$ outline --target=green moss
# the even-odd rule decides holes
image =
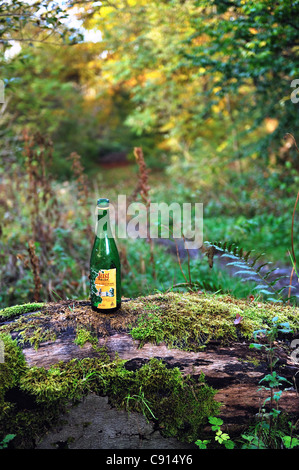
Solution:
[[[207,420],[208,416],[217,412],[220,405],[214,399],[215,391],[205,384],[203,375],[198,381],[183,376],[178,368],[169,369],[162,361],[154,358],[134,372],[126,369],[126,361],[117,358],[112,362],[106,351],[102,349],[102,354],[96,358],[74,359],[66,363],[59,363],[53,366],[48,370],[37,367],[25,367],[24,362],[19,362],[22,366],[18,373],[10,369],[10,373],[2,390],[2,402],[4,395],[4,391],[14,386],[29,399],[34,403],[33,410],[11,410],[0,418],[0,438],[10,432],[17,434],[18,438],[17,442],[30,441],[48,427],[71,402],[75,402],[90,393],[96,393],[102,396],[109,396],[110,403],[115,407],[132,411],[143,412],[149,420],[155,416],[163,433],[168,436],[173,436],[192,442],[200,433],[200,428]],[[20,352],[13,341],[14,352],[19,356]],[[132,401],[128,397],[138,397]],[[144,403],[149,404],[145,408]]]
[[[5,324],[0,327],[0,332],[8,334],[13,332],[17,334],[16,338],[19,345],[23,345],[27,343],[37,349],[42,342],[47,341],[56,341],[56,333],[50,328],[46,328],[42,325],[42,321],[45,321],[46,317],[47,316],[40,313],[33,313],[26,316],[21,316],[13,321]]]
[[[76,331],[76,337],[74,341],[78,346],[82,347],[88,342],[96,349],[98,345],[98,337],[93,334],[92,334],[90,330],[83,328],[81,328]]]
[[[261,360],[256,359],[258,358],[249,357],[248,355],[248,357],[244,359],[240,358],[238,359],[241,363],[244,362],[242,363],[247,363],[251,364],[255,367],[257,367],[261,364]]]
[[[205,383],[203,375],[199,379],[183,376],[178,368],[169,368],[161,361],[154,358],[135,371],[126,369],[127,362],[116,357],[112,361],[105,348],[98,348],[98,337],[107,335],[112,330],[129,332],[133,337],[141,340],[141,346],[145,341],[157,342],[165,341],[168,346],[197,351],[213,338],[228,343],[242,338],[251,339],[253,331],[270,325],[273,317],[277,316],[280,322],[288,322],[294,332],[298,331],[299,308],[278,304],[269,304],[238,300],[228,296],[187,293],[170,293],[139,298],[125,303],[121,310],[110,316],[95,314],[85,302],[75,301],[71,310],[67,302],[50,304],[40,312],[18,317],[1,326],[1,337],[4,342],[6,355],[4,364],[0,364],[0,439],[11,433],[17,434],[13,445],[30,445],[35,436],[46,430],[66,407],[90,393],[109,397],[111,404],[122,409],[144,413],[148,419],[155,419],[165,435],[192,442],[199,438],[209,416],[217,414],[220,405],[214,399],[215,391]],[[66,363],[55,364],[48,370],[37,367],[28,367],[18,346],[28,342],[36,347],[44,340],[53,340],[68,328],[76,333],[75,343],[82,347],[88,340],[98,351],[97,358],[74,359]],[[31,402],[31,409],[7,400],[7,392],[14,388]],[[239,314],[243,320],[237,326],[234,321]],[[18,340],[10,339],[12,332]]]
[[[88,340],[95,349],[97,345],[97,337],[108,335],[111,330],[129,332],[134,339],[140,340],[141,346],[146,342],[159,343],[163,341],[169,346],[187,350],[197,351],[203,348],[210,340],[219,340],[224,343],[229,343],[241,339],[250,340],[255,329],[267,328],[274,316],[278,316],[280,322],[288,322],[294,331],[298,331],[299,319],[299,307],[270,303],[260,303],[236,299],[227,295],[216,295],[189,293],[172,293],[160,294],[142,297],[124,303],[121,310],[111,315],[94,313],[86,301],[77,301],[67,302],[50,303],[39,312],[22,315],[10,322],[0,326],[0,331],[7,333],[13,332],[18,334],[18,341],[32,345],[36,348],[44,341],[52,341],[68,328],[76,333],[75,343],[82,347]],[[243,319],[237,326],[234,322],[239,315]]]
[[[91,358],[79,361],[74,360],[66,364],[59,364],[47,371],[39,368],[31,368],[21,379],[21,389],[35,396],[38,403],[46,405],[60,401],[66,402],[79,399],[86,394],[93,392],[103,396],[108,395],[111,403],[118,408],[124,408],[130,411],[143,412],[149,419],[155,416],[165,435],[174,436],[191,442],[198,436],[201,427],[207,420],[208,416],[217,412],[220,405],[214,399],[215,391],[205,384],[203,375],[198,382],[188,377],[183,377],[178,368],[168,369],[162,361],[154,358],[135,372],[125,369],[125,361],[117,360],[113,362]],[[130,401],[129,397],[138,397]],[[143,406],[146,400],[148,407]]]
[[[15,386],[19,383],[20,377],[26,369],[26,364],[24,356],[17,344],[17,341],[12,339],[10,335],[0,334],[0,341],[2,342],[4,354],[4,362],[0,363],[0,415],[7,412],[10,407],[9,403],[5,403],[5,393],[10,389]]]
[[[26,443],[32,445],[32,439],[44,430],[45,432],[53,420],[58,418],[62,408],[60,403],[56,403],[56,407],[43,406],[39,407],[34,395],[28,394],[21,388],[22,381],[31,371],[27,364],[23,353],[18,344],[16,339],[13,340],[9,334],[0,333],[0,338],[4,346],[4,362],[0,364],[0,441],[8,434],[14,433],[16,436],[14,440],[14,445]]]
[[[44,329],[41,327],[36,328],[32,327],[31,328],[27,328],[24,330],[20,332],[20,334],[19,341],[23,343],[29,342],[30,345],[34,346],[35,349],[38,349],[39,345],[43,342],[48,341],[55,341],[56,339],[56,334],[52,331],[48,329]]]
[[[46,304],[44,303],[28,303],[21,305],[17,305],[5,308],[0,310],[0,320],[3,320],[7,319],[24,314],[25,313],[32,312],[37,310],[41,308]]]
[[[214,400],[215,391],[205,383],[203,373],[198,380],[192,379],[190,376],[184,377],[178,368],[168,369],[161,360],[154,358],[150,362],[139,369],[136,373],[134,386],[130,391],[140,396],[140,391],[147,400],[152,412],[157,419],[164,435],[178,438],[184,441],[193,442],[201,432],[202,427],[206,424],[209,416],[217,414],[221,405]],[[142,400],[136,400],[135,407],[138,411],[142,411]],[[149,419],[151,415],[147,408],[143,407]]]
[[[229,296],[213,295],[202,295],[186,293],[172,293],[165,295],[159,295],[140,298],[135,301],[135,308],[140,305],[141,313],[130,331],[133,338],[141,341],[141,346],[146,342],[158,343],[164,341],[170,347],[177,347],[182,349],[196,351],[202,349],[206,343],[213,339],[222,341],[226,343],[237,340],[240,336],[246,339],[252,338],[253,331],[260,328],[267,328],[274,316],[278,316],[280,321],[288,321],[293,329],[298,331],[299,321],[299,308],[276,304],[258,304],[248,301],[240,301]],[[241,315],[242,319],[238,325],[233,322]]]

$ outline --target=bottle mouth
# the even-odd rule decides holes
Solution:
[[[97,208],[102,210],[105,209],[109,209],[109,199],[104,198],[100,198],[99,200],[98,198],[97,204]]]

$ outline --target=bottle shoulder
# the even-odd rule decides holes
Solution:
[[[108,234],[103,234],[102,236],[98,236],[98,235],[95,236],[93,246],[95,247],[102,246],[100,245],[108,246],[108,245],[117,247],[114,237],[110,236],[106,235]]]
[[[91,253],[90,262],[91,265],[96,268],[99,267],[103,269],[119,268],[120,264],[120,259],[118,251],[116,245],[112,245],[104,243],[98,242],[97,243],[96,239]]]

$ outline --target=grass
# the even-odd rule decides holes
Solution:
[[[77,157],[73,181],[57,182],[51,175],[45,185],[45,178],[38,175],[31,195],[33,168],[26,166],[27,174],[19,170],[13,179],[3,176],[3,183],[0,189],[5,195],[6,204],[0,252],[2,262],[0,288],[0,308],[24,303],[54,301],[60,299],[87,299],[89,295],[89,258],[94,235],[93,230],[93,216],[94,204],[98,197],[108,197],[114,204],[119,194],[126,194],[128,199],[136,189],[138,182],[138,167],[134,164],[118,168],[101,168],[92,174],[92,184],[82,177],[82,168]],[[247,187],[245,182],[237,181],[233,188],[216,188],[211,185],[206,189],[200,181],[197,188],[190,187],[183,176],[174,178],[165,171],[153,171],[149,173],[150,198],[152,202],[202,202],[204,206],[204,240],[226,240],[238,242],[246,250],[254,249],[258,252],[264,252],[266,261],[271,261],[279,266],[291,266],[289,255],[291,244],[290,230],[293,199],[289,196],[276,199],[281,193],[275,189],[260,189]],[[187,258],[182,259],[182,271],[179,266],[177,255],[154,243],[154,277],[150,246],[145,240],[117,239],[122,265],[122,288],[124,297],[134,297],[159,291],[164,292],[186,281],[182,272],[188,273]],[[210,270],[206,259],[197,258],[190,261],[190,273],[199,290],[227,293],[240,298],[246,297],[252,293],[253,285],[231,277],[227,269],[216,265]],[[34,163],[39,164],[40,157],[37,152]],[[297,232],[297,220],[293,232]]]

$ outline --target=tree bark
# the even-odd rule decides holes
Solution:
[[[210,341],[202,351],[196,352],[182,350],[167,347],[165,343],[155,344],[147,343],[140,347],[140,341],[134,340],[126,328],[120,325],[119,317],[125,318],[127,312],[123,310],[109,317],[102,314],[102,322],[98,339],[98,346],[105,346],[112,361],[117,353],[120,359],[126,359],[126,369],[135,370],[154,357],[162,359],[170,368],[177,367],[181,370],[182,374],[189,374],[195,377],[203,373],[207,384],[217,390],[215,399],[222,403],[220,415],[228,429],[235,429],[244,426],[258,414],[265,400],[269,395],[269,391],[259,390],[260,386],[259,382],[269,371],[267,359],[261,352],[249,347],[250,343],[245,341],[232,343],[227,346],[223,346],[220,341]],[[89,342],[80,347],[74,341],[76,334],[74,319],[72,308],[72,301],[66,303],[57,304],[50,315],[41,316],[41,321],[44,329],[53,328],[59,321],[59,333],[55,339],[41,342],[37,348],[28,344],[23,347],[23,352],[29,366],[43,367],[47,369],[60,361],[67,362],[74,358],[96,357],[99,353]],[[298,394],[299,380],[299,369],[298,364],[292,360],[291,349],[286,347],[286,341],[277,342],[275,353],[278,358],[275,370],[290,382],[283,391],[279,404],[279,409],[289,414],[295,419],[299,419],[299,398]],[[28,323],[35,321],[38,315],[25,314]],[[95,317],[88,317],[88,323],[92,326]],[[15,320],[11,320],[5,323],[13,325]],[[84,323],[84,314],[79,320]],[[17,331],[12,333],[13,337],[18,335]],[[80,308],[85,308],[83,303]]]

